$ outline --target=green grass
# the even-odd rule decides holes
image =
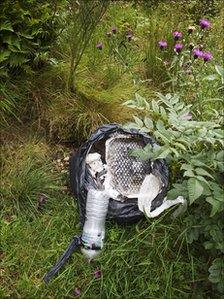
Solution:
[[[2,289],[1,294],[2,298],[9,296],[13,298],[73,298],[75,287],[81,288],[82,298],[188,298],[192,295],[202,293],[196,287],[203,277],[200,273],[200,269],[203,264],[203,260],[196,260],[192,255],[186,243],[184,226],[180,221],[170,225],[169,217],[163,217],[158,220],[143,221],[139,224],[127,227],[121,227],[112,223],[107,224],[107,236],[104,250],[98,260],[89,265],[81,253],[75,253],[69,262],[49,284],[45,285],[42,279],[44,275],[56,261],[70,241],[73,235],[79,232],[79,228],[77,228],[78,218],[73,200],[70,196],[60,194],[48,201],[43,212],[30,216],[7,214],[3,212],[2,219]],[[102,279],[96,279],[92,273],[98,268],[102,271]]]
[[[47,286],[43,281],[43,276],[54,264],[65,249],[74,235],[80,232],[76,207],[67,187],[68,181],[66,170],[57,163],[57,158],[62,160],[71,150],[54,144],[59,140],[79,144],[102,123],[111,122],[124,123],[132,117],[132,112],[121,105],[124,101],[132,99],[136,91],[150,99],[154,90],[161,90],[161,85],[167,78],[163,65],[156,57],[161,55],[156,42],[171,35],[171,30],[182,30],[202,15],[187,14],[198,2],[171,5],[165,1],[147,12],[124,1],[112,4],[91,40],[77,70],[76,84],[78,89],[77,95],[67,90],[70,55],[68,46],[62,34],[52,52],[55,59],[53,63],[29,76],[11,79],[1,84],[1,116],[4,130],[1,162],[2,166],[1,183],[1,243],[0,298],[74,298],[74,288],[81,288],[81,298],[89,299],[108,298],[130,299],[141,298],[145,299],[174,298],[218,298],[208,279],[208,268],[211,263],[202,246],[202,241],[189,245],[186,240],[186,225],[183,219],[171,220],[169,212],[154,220],[145,220],[131,226],[120,226],[112,222],[107,222],[105,248],[97,261],[89,264],[80,252],[75,253],[67,264]],[[211,19],[212,27],[207,39],[207,49],[213,52],[214,60],[204,69],[205,75],[214,73],[214,64],[220,64],[223,40],[220,14]],[[129,47],[120,49],[121,56],[111,53],[108,38],[105,34],[113,26],[117,26],[120,34],[130,27],[135,35]],[[218,95],[212,82],[202,81],[200,93],[202,100]],[[42,209],[38,209],[38,201],[42,193],[48,198]],[[193,91],[183,91],[186,101],[194,101]],[[101,269],[103,276],[97,280],[93,274],[97,268]],[[104,46],[102,51],[97,50],[95,46],[101,40]],[[166,59],[170,59],[174,53],[168,52]],[[209,113],[205,112],[203,117],[210,118]],[[220,108],[208,103],[209,108]]]
[[[43,276],[54,264],[65,249],[74,235],[80,233],[79,222],[75,203],[66,187],[68,178],[58,165],[58,158],[63,159],[69,150],[62,147],[51,147],[51,152],[44,141],[29,137],[27,140],[23,139],[24,144],[20,142],[6,146],[3,161],[4,172],[3,183],[3,190],[9,190],[3,193],[1,216],[1,298],[73,298],[75,288],[81,288],[81,298],[164,298],[187,298],[194,295],[206,295],[210,288],[206,286],[205,262],[203,257],[198,257],[188,245],[186,241],[186,228],[181,219],[173,222],[168,213],[157,219],[151,220],[145,219],[135,225],[120,226],[113,222],[107,222],[106,227],[106,240],[104,249],[98,260],[89,264],[80,252],[74,254],[69,262],[49,284],[45,285],[43,281]],[[42,209],[38,209],[38,197],[43,193],[47,196],[47,200]],[[102,272],[101,279],[95,279],[93,272],[99,268]],[[203,290],[198,290],[198,285],[203,286]]]
[[[32,137],[25,137],[21,140],[4,146],[2,187],[1,214],[1,285],[0,298],[73,298],[75,288],[81,288],[81,298],[154,298],[187,298],[196,294],[205,294],[210,289],[206,287],[205,260],[196,256],[186,242],[186,228],[181,219],[173,222],[168,213],[157,219],[151,220],[145,219],[135,225],[120,226],[113,222],[106,222],[106,240],[103,252],[97,260],[89,264],[80,252],[75,253],[67,264],[49,284],[45,285],[43,281],[43,276],[54,264],[65,249],[74,235],[80,233],[79,222],[76,205],[67,188],[68,180],[67,174],[61,171],[61,162],[69,150],[60,146],[48,146],[45,141]],[[48,199],[42,209],[38,209],[39,196],[44,193]],[[93,272],[99,268],[102,272],[101,279],[95,279]],[[203,290],[198,290],[198,285],[203,285]]]

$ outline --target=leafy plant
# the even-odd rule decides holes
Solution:
[[[51,2],[45,0],[41,2],[34,0],[18,0],[14,1],[6,0],[0,2],[0,42],[1,46],[0,55],[0,77],[6,77],[9,72],[14,72],[20,70],[30,73],[33,67],[40,67],[44,61],[48,60],[48,53],[52,44],[56,39],[58,32],[59,16],[57,12],[61,9],[66,1],[62,0],[59,0]]]
[[[157,93],[158,100],[153,100],[149,103],[146,99],[137,94],[135,100],[131,100],[125,103],[129,107],[146,112],[145,118],[134,117],[135,122],[127,125],[152,134],[161,146],[154,148],[147,146],[142,150],[131,153],[143,159],[149,158],[153,160],[160,158],[168,160],[172,171],[172,178],[171,187],[168,193],[168,198],[174,198],[180,195],[187,197],[190,205],[194,205],[194,210],[192,210],[193,220],[188,218],[189,224],[189,233],[191,234],[190,227],[194,228],[196,222],[200,228],[190,241],[197,240],[200,236],[204,238],[204,244],[206,249],[211,250],[211,254],[216,258],[224,251],[223,225],[219,225],[223,216],[224,204],[223,189],[221,185],[221,177],[223,176],[224,168],[223,133],[221,126],[223,119],[222,115],[212,121],[203,121],[193,120],[193,116],[191,113],[191,106],[182,102],[177,95],[168,94],[164,95]],[[208,232],[211,225],[217,232],[219,239],[214,239],[214,235]],[[204,217],[200,216],[201,210],[205,211]],[[216,225],[213,221],[213,217],[216,217]],[[218,241],[219,246],[215,245]]]

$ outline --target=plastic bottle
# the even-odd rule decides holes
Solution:
[[[105,222],[108,209],[109,197],[104,190],[100,190],[90,189],[87,196],[86,211],[86,218],[83,230],[81,240],[82,238],[82,246],[81,250],[84,255],[90,260],[94,259],[101,251],[103,247],[103,243],[105,235]]]

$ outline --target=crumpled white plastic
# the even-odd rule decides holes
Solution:
[[[186,209],[187,202],[186,201],[182,196],[178,196],[176,199],[172,200],[167,200],[167,198],[164,198],[163,203],[158,207],[152,211],[151,210],[152,201],[155,199],[160,192],[162,187],[162,183],[159,178],[152,174],[148,174],[145,178],[141,186],[138,198],[138,206],[139,210],[146,214],[147,217],[152,218],[159,216],[162,212],[174,205],[181,204],[181,206],[173,213],[172,217],[174,218],[176,217]]]

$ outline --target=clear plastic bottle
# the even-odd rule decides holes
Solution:
[[[82,246],[81,250],[84,255],[90,260],[94,259],[101,251],[103,247],[103,243],[105,235],[105,222],[108,209],[109,197],[104,190],[100,190],[90,189],[87,196],[86,211],[86,218],[82,234]]]

